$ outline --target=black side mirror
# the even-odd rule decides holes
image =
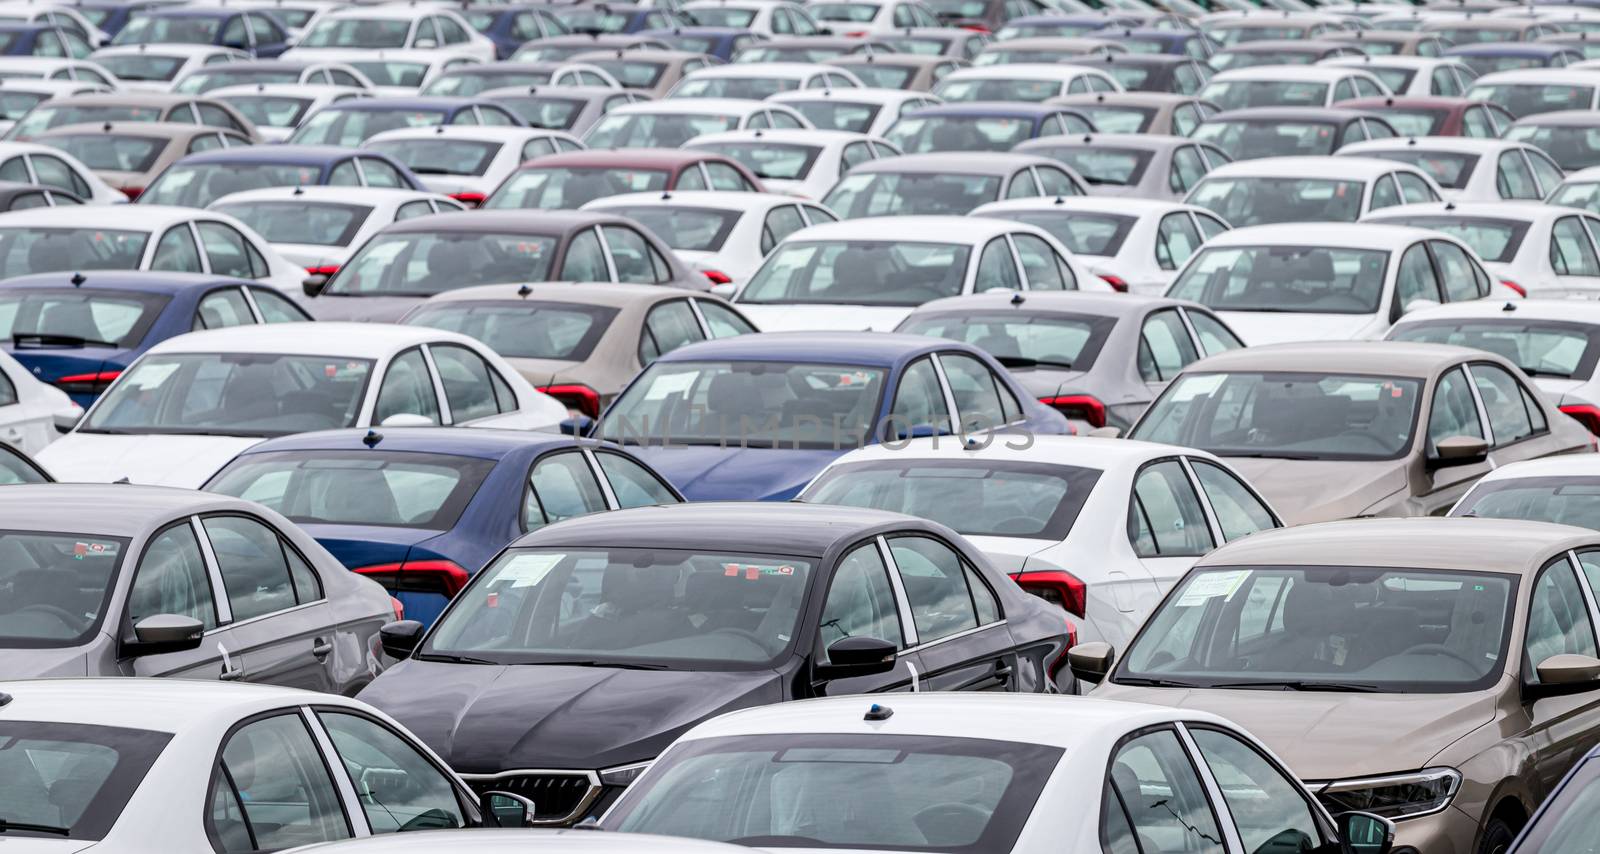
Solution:
[[[420,622],[413,620],[403,620],[383,625],[380,629],[380,640],[383,650],[392,657],[398,659],[408,659],[418,645],[424,632],[424,627]]]
[[[1480,437],[1458,435],[1439,440],[1435,445],[1434,452],[1427,457],[1426,464],[1427,468],[1432,469],[1469,465],[1486,462],[1489,448],[1486,440]]]
[[[828,662],[818,662],[815,669],[818,679],[835,679],[871,675],[888,672],[895,667],[897,651],[895,644],[876,638],[860,636],[843,638],[827,648]]]
[[[205,626],[200,621],[190,617],[171,614],[158,614],[143,618],[134,625],[135,642],[124,644],[124,653],[131,656],[153,655],[197,649],[201,644]]]
[[[505,828],[526,827],[535,813],[535,805],[531,800],[523,796],[503,791],[489,791],[480,796],[480,807],[487,826]]]
[[[302,280],[302,289],[305,295],[312,298],[318,297],[327,284],[329,277],[325,274],[314,274]]]
[[[586,437],[592,434],[597,422],[593,419],[586,415],[579,415],[562,420],[559,424],[560,432],[566,435],[581,437]]]
[[[1365,812],[1345,812],[1335,817],[1342,854],[1390,854],[1395,838],[1395,825],[1391,820]]]
[[[1071,647],[1068,652],[1068,664],[1073,675],[1080,680],[1097,684],[1103,681],[1109,673],[1114,662],[1114,648],[1109,644],[1102,642],[1087,642]]]
[[[1600,686],[1600,660],[1590,656],[1575,654],[1560,654],[1544,659],[1535,666],[1538,681],[1533,683],[1523,682],[1523,697],[1530,701],[1546,697],[1567,695],[1592,691]]]

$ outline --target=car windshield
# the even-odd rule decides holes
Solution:
[[[1359,218],[1365,186],[1362,181],[1310,178],[1255,176],[1225,177],[1209,176],[1201,181],[1189,195],[1187,202],[1210,209],[1235,227],[1290,222],[1354,222]]]
[[[29,838],[63,837],[73,840],[101,840],[108,834],[150,768],[172,737],[171,733],[90,724],[8,720],[0,722],[0,779],[6,783],[5,809],[0,818],[13,825],[4,832],[12,847],[30,848]],[[39,846],[77,848],[66,842],[39,842]],[[29,824],[61,830],[33,830],[16,826]]]
[[[1038,102],[1063,94],[1064,84],[1061,80],[1041,79],[966,79],[946,80],[936,87],[934,94],[947,102],[995,101]]]
[[[1034,136],[1033,119],[1019,117],[943,115],[937,116],[913,116],[903,117],[885,132],[884,137],[907,154],[941,151],[1008,151],[1018,143]]]
[[[19,227],[0,227],[0,266],[8,277],[36,273],[87,270],[139,270],[150,235],[144,231],[62,227]]]
[[[129,542],[126,538],[88,534],[0,531],[0,552],[7,556],[0,570],[0,648],[59,648],[84,644],[99,630],[111,590],[116,586],[117,571]],[[13,819],[14,792],[9,786],[15,781],[0,774],[9,783],[0,820]],[[6,766],[9,749],[0,749],[0,770]]]
[[[1504,135],[1505,139],[1538,147],[1553,158],[1563,170],[1570,172],[1600,164],[1600,126],[1593,127],[1518,123],[1509,128]]]
[[[300,81],[300,72],[296,69],[233,68],[204,67],[182,77],[173,87],[176,92],[188,94],[202,93],[226,86],[257,84],[294,84]]]
[[[618,312],[615,308],[577,303],[528,300],[504,301],[453,300],[427,303],[406,317],[404,323],[458,332],[480,340],[503,357],[558,360],[579,362],[587,358]]]
[[[438,531],[450,531],[494,464],[493,460],[434,453],[372,449],[359,452],[304,450],[241,455],[211,479],[203,490],[259,502],[298,523],[392,527]]]
[[[342,18],[322,21],[298,42],[299,47],[331,47],[373,49],[405,47],[412,22],[406,19],[380,19]]]
[[[625,88],[649,89],[654,86],[668,68],[668,64],[661,62],[655,62],[639,59],[597,59],[587,62],[600,68],[615,77]]]
[[[886,376],[883,369],[844,364],[807,364],[749,361],[715,362],[657,361],[632,383],[606,413],[598,428],[599,437],[628,444],[650,444],[669,439],[676,444],[823,450],[857,447],[870,436]]]
[[[1600,528],[1600,478],[1564,475],[1537,477],[1518,477],[1480,481],[1451,512],[1452,516],[1513,519],[1556,523],[1591,529]]]
[[[135,54],[103,55],[96,57],[94,61],[121,81],[171,81],[185,62],[184,57],[162,56],[142,52]]]
[[[1479,160],[1479,155],[1408,148],[1403,149],[1364,151],[1361,156],[1378,158],[1410,164],[1424,171],[1445,189],[1464,189]]]
[[[1451,214],[1432,216],[1409,215],[1384,217],[1375,221],[1443,232],[1464,242],[1484,261],[1492,263],[1510,263],[1515,257],[1531,223],[1524,220],[1512,220],[1487,217],[1470,217]]]
[[[1011,365],[1013,371],[1034,367],[1045,370],[1066,370],[1087,371],[1093,364],[1115,322],[1113,317],[1056,313],[977,312],[967,311],[958,313],[913,313],[897,328],[897,332],[931,336],[970,343]]]
[[[1278,50],[1232,50],[1219,52],[1206,61],[1219,71],[1271,65],[1308,65],[1319,58],[1320,51],[1290,48]]]
[[[755,9],[707,6],[684,9],[683,11],[696,25],[710,27],[748,28],[755,19],[757,13]]]
[[[140,196],[139,203],[202,208],[225,195],[252,189],[317,185],[321,183],[321,167],[314,165],[231,162],[189,164],[175,164],[162,172]]]
[[[416,175],[482,176],[502,147],[503,143],[454,138],[437,137],[382,140],[374,141],[363,147],[389,155],[406,166]]]
[[[507,87],[529,87],[548,84],[554,72],[542,70],[527,71],[521,70],[511,71],[485,72],[474,69],[470,72],[448,73],[430,82],[419,94],[430,96],[472,96],[489,89]]]
[[[823,150],[821,146],[807,145],[796,143],[774,143],[757,140],[746,142],[725,142],[696,145],[696,150],[712,151],[729,157],[742,163],[761,179],[803,180]]]
[[[1575,183],[1565,183],[1559,186],[1553,195],[1547,200],[1549,204],[1556,206],[1581,208],[1594,212],[1600,212],[1600,182],[1577,182]]]
[[[113,45],[149,43],[215,44],[216,37],[225,19],[221,17],[193,15],[159,16],[135,14],[112,40]]]
[[[555,130],[568,130],[575,124],[585,105],[586,100],[546,96],[494,98],[495,102],[511,110],[532,127]]]
[[[380,233],[367,242],[328,282],[325,293],[354,296],[427,296],[472,285],[547,281],[558,241],[554,236],[513,233],[447,231]]]
[[[1402,323],[1394,328],[1389,337],[1396,340],[1451,344],[1501,354],[1530,376],[1587,381],[1593,374],[1596,361],[1600,354],[1600,332],[1586,324],[1512,317],[1485,319],[1445,319]],[[1598,516],[1590,527],[1600,527]]]
[[[731,115],[673,113],[631,113],[606,115],[585,135],[584,142],[589,148],[676,148],[696,136],[732,130],[738,127],[739,117]]]
[[[865,23],[873,20],[888,6],[875,4],[831,3],[809,3],[806,8],[816,20],[823,21]]]
[[[122,135],[102,133],[75,133],[67,135],[54,135],[40,142],[70,154],[92,170],[101,171],[144,173],[148,171],[171,142],[171,138]]]
[[[842,217],[853,218],[892,215],[938,214],[965,215],[978,205],[997,200],[1002,180],[999,176],[964,174],[949,172],[916,172],[900,173],[875,171],[847,175],[825,196],[824,205]]]
[[[45,93],[14,91],[0,91],[0,119],[15,121],[24,115],[36,105],[48,99],[49,95]]]
[[[730,233],[742,215],[742,211],[725,209],[667,206],[656,204],[607,206],[602,209],[605,213],[627,217],[639,222],[675,250],[686,251],[715,252],[721,249]]]
[[[230,202],[216,205],[210,209],[235,217],[272,244],[295,244],[325,246],[348,246],[374,208],[359,204],[296,200],[262,200]]]
[[[37,135],[49,129],[74,124],[81,124],[113,122],[160,122],[163,110],[157,107],[81,104],[52,106],[47,103],[37,107],[18,120],[11,132],[11,138],[25,138]]]
[[[1417,108],[1403,108],[1391,107],[1383,110],[1381,114],[1396,130],[1402,137],[1414,137],[1434,135],[1437,130],[1441,129],[1450,114],[1448,110]]]
[[[352,426],[359,412],[373,363],[364,359],[255,353],[175,353],[146,355],[120,377],[92,409],[80,430],[86,433],[216,435],[249,437],[272,436]]]
[[[1074,104],[1073,108],[1087,116],[1098,132],[1112,134],[1132,134],[1143,133],[1150,125],[1156,114],[1156,109],[1125,106],[1084,105]]]
[[[280,128],[295,128],[310,106],[314,103],[314,99],[281,95],[233,95],[224,99],[257,126]]]
[[[872,240],[787,242],[777,247],[736,298],[743,304],[835,304],[876,306],[915,306],[934,299],[962,294],[971,247],[965,244]]]
[[[51,289],[0,288],[0,340],[12,342],[14,353],[33,348],[50,348],[80,346],[98,346],[124,349],[137,346],[170,298],[162,294],[120,290],[96,290],[91,287]]]
[[[841,130],[862,133],[867,131],[882,108],[878,105],[867,103],[857,103],[829,100],[803,101],[784,100],[784,105],[793,108],[818,129],[831,130]]]
[[[414,88],[420,86],[431,68],[427,63],[356,59],[348,63],[377,86],[389,86],[405,88]]]
[[[1325,106],[1329,85],[1322,82],[1273,80],[1240,80],[1228,81],[1214,80],[1207,84],[1198,97],[1214,104],[1222,110],[1229,110],[1256,107],[1289,106]]]
[[[356,110],[333,107],[321,109],[306,119],[289,141],[293,144],[356,147],[379,132],[396,129],[437,126],[446,123],[446,112],[435,109],[390,109]],[[386,85],[374,78],[378,85]]]
[[[606,821],[606,830],[661,834],[779,848],[946,852],[960,854],[1011,850],[1063,752],[1061,748],[1023,742],[960,737],[874,734],[773,734],[686,740],[673,746],[634,789],[630,788]]]
[[[560,167],[525,168],[513,174],[484,203],[485,208],[577,209],[588,202],[601,198],[635,192],[660,191],[667,188],[670,173],[666,170],[623,167],[608,168]]]
[[[1323,122],[1308,122],[1237,120],[1228,121],[1211,120],[1198,125],[1192,135],[1194,139],[1211,143],[1222,149],[1231,159],[1238,160],[1283,156],[1327,155],[1332,153],[1339,145],[1338,124]]]
[[[1137,217],[1093,212],[1033,210],[997,210],[983,215],[1027,223],[1042,228],[1058,239],[1075,255],[1114,256],[1119,252],[1133,226],[1137,223]]]
[[[1046,156],[1064,163],[1078,173],[1088,184],[1095,185],[1129,186],[1138,184],[1155,153],[1150,149],[1105,147],[1082,145],[1063,145],[1034,149],[1030,153]]]
[[[559,549],[511,548],[478,574],[452,604],[421,647],[418,658],[456,655],[508,664],[559,664],[565,662],[734,670],[750,670],[767,665],[792,645],[815,561],[788,555],[659,548],[600,547]]]
[[[1591,108],[1594,98],[1595,88],[1590,86],[1578,86],[1546,84],[1477,83],[1463,96],[1471,100],[1486,101],[1499,105],[1520,118],[1535,114],[1567,110],[1587,110]]]
[[[1516,581],[1505,575],[1472,572],[1332,566],[1262,566],[1195,569],[1186,577],[1148,620],[1111,679],[1114,683],[1136,685],[1147,679],[1203,687],[1282,689],[1285,682],[1333,690],[1343,687],[1387,693],[1455,693],[1486,689],[1497,680],[1504,666]]]
[[[1271,372],[1239,372],[1235,373],[1185,373],[1172,383],[1135,426],[1130,438],[1204,449],[1220,455],[1318,460],[1383,460],[1400,458],[1412,444],[1421,380],[1378,376]]]
[[[1167,294],[1172,297],[1197,301],[1217,310],[1331,314],[1375,314],[1380,308],[1389,252],[1378,250],[1323,247],[1270,245],[1249,247],[1204,247],[1179,276]]]
[[[800,88],[802,81],[797,78],[763,76],[737,77],[719,77],[692,78],[682,81],[670,95],[676,98],[702,97],[709,98],[728,98],[752,100],[763,100],[771,95]]]

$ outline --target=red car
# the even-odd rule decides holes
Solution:
[[[703,151],[660,149],[617,149],[567,152],[539,157],[524,163],[501,183],[482,205],[487,208],[575,209],[594,199],[627,193],[681,190],[723,190],[765,192],[765,188],[749,169],[727,156]]]
[[[1380,114],[1403,136],[1460,136],[1478,138],[1498,138],[1515,120],[1515,116],[1502,107],[1490,102],[1439,96],[1387,96],[1352,99],[1339,102],[1334,106],[1364,110]]]

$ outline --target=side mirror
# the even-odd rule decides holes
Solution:
[[[559,424],[560,432],[566,435],[581,437],[588,437],[593,431],[597,422],[593,419],[586,415],[579,415],[562,420]]]
[[[85,413],[81,407],[74,405],[69,408],[64,408],[53,413],[52,418],[55,429],[62,434],[69,433],[79,422]]]
[[[1395,836],[1395,824],[1388,819],[1365,812],[1345,812],[1335,818],[1339,837],[1341,854],[1390,854]]]
[[[381,645],[385,653],[396,659],[408,659],[418,645],[424,632],[424,627],[420,622],[413,620],[403,620],[382,625],[379,632]]]
[[[859,636],[843,638],[827,648],[828,659],[827,663],[818,663],[815,670],[819,679],[834,679],[872,675],[891,671],[896,664],[897,648],[893,643],[872,637]]]
[[[1524,694],[1527,699],[1532,700],[1544,697],[1580,693],[1600,688],[1600,659],[1579,654],[1560,654],[1545,659],[1536,665],[1538,683],[1524,684]]]
[[[190,617],[171,614],[156,614],[144,618],[134,625],[135,643],[125,646],[125,652],[131,655],[150,655],[191,650],[200,647],[205,627],[200,621]]]
[[[506,828],[529,826],[531,817],[535,814],[535,805],[531,800],[523,796],[503,791],[487,791],[480,798],[480,807],[487,826]]]
[[[1482,463],[1488,459],[1488,445],[1485,439],[1478,437],[1459,435],[1439,440],[1435,445],[1435,452],[1426,459],[1427,468],[1433,469]]]
[[[312,298],[318,297],[327,284],[329,277],[325,274],[315,274],[302,279],[302,289],[305,295]]]
[[[1076,645],[1068,650],[1069,667],[1074,676],[1080,680],[1097,684],[1103,681],[1109,673],[1114,662],[1114,649],[1110,644],[1102,642],[1089,642]]]
[[[436,422],[426,416],[412,413],[397,413],[384,418],[378,426],[389,427],[422,427],[437,426]]]

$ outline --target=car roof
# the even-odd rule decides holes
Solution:
[[[272,708],[291,705],[331,703],[342,706],[359,706],[349,699],[299,689],[247,682],[221,682],[210,680],[163,679],[72,678],[0,682],[0,692],[9,695],[11,701],[0,708],[0,720],[46,720],[56,723],[103,725],[179,734],[191,727],[220,718],[240,718]],[[107,510],[117,503],[115,499],[106,500]]]
[[[684,149],[642,148],[623,148],[619,149],[590,149],[547,154],[524,162],[523,168],[550,167],[595,168],[615,167],[646,168],[652,167],[674,169],[709,159],[724,160],[725,156],[712,152]]]
[[[1099,104],[1160,107],[1197,101],[1197,96],[1189,94],[1137,91],[1081,93],[1050,98],[1046,103],[1057,104],[1070,107],[1079,106],[1091,106]]]
[[[393,223],[385,227],[385,233],[425,233],[448,232],[490,233],[499,232],[519,234],[562,235],[572,230],[603,222],[622,222],[621,218],[595,212],[570,210],[497,209],[488,210],[480,209],[467,212],[450,212],[414,217]]]
[[[1495,468],[1480,478],[1479,483],[1534,478],[1557,477],[1586,478],[1600,476],[1600,455],[1583,454],[1575,455],[1564,454],[1555,456],[1509,463]]]
[[[616,207],[635,206],[702,208],[726,210],[763,212],[778,206],[796,204],[797,198],[785,194],[748,191],[679,191],[675,190],[631,193],[605,196],[585,203],[580,210],[603,211]]]
[[[790,234],[784,241],[837,240],[862,240],[893,241],[901,243],[938,242],[973,244],[986,241],[998,235],[1018,231],[1035,231],[1035,227],[1013,220],[971,216],[903,215],[838,221],[812,225]]]
[[[114,56],[133,55],[203,56],[218,53],[239,54],[238,50],[218,45],[206,44],[172,43],[139,43],[137,44],[110,45],[97,49],[88,60],[92,62],[102,56]]]
[[[687,147],[718,143],[735,142],[766,141],[780,143],[813,144],[823,146],[831,144],[846,144],[857,141],[873,139],[881,141],[881,137],[875,137],[859,132],[825,129],[764,129],[744,129],[698,135],[684,145]]]
[[[675,548],[820,557],[836,544],[854,540],[870,532],[892,527],[932,529],[932,523],[902,514],[866,508],[779,502],[698,502],[682,504],[662,505],[592,514],[561,521],[516,539],[510,547],[537,547],[550,546]]]
[[[1187,137],[1169,135],[1134,133],[1107,133],[1092,132],[1079,134],[1063,134],[1040,137],[1019,143],[1011,150],[1022,153],[1066,147],[1083,146],[1087,147],[1096,146],[1126,149],[1138,149],[1158,151],[1185,145],[1193,145],[1195,141]]]
[[[1347,105],[1336,107],[1253,107],[1222,111],[1206,117],[1204,123],[1253,120],[1338,123],[1363,118],[1370,118],[1375,115],[1372,111],[1352,108]]]
[[[153,231],[197,217],[205,217],[209,213],[201,209],[160,205],[91,205],[85,204],[0,213],[0,225],[29,227],[39,225]],[[95,271],[84,272],[92,276]]]
[[[928,92],[867,87],[853,88],[799,90],[777,93],[766,100],[777,103],[787,103],[793,101],[839,100],[848,103],[873,103],[883,105],[900,103],[912,99],[937,99]]]
[[[1587,300],[1534,299],[1501,300],[1491,299],[1455,301],[1434,307],[1409,311],[1397,325],[1404,326],[1436,320],[1484,318],[1495,318],[1509,321],[1538,320],[1585,324],[1600,326],[1600,303]],[[1570,461],[1578,457],[1567,457]]]
[[[986,203],[973,210],[969,215],[980,216],[1007,211],[1087,211],[1138,216],[1160,215],[1183,210],[1202,212],[1215,216],[1209,209],[1177,201],[1123,196],[1087,196],[1036,197],[1004,200]],[[1131,295],[1118,294],[1124,301]]]
[[[971,116],[975,117],[998,116],[1027,117],[1037,119],[1065,111],[1070,111],[1070,107],[1040,103],[1000,101],[975,101],[971,102],[947,103],[919,108],[906,115],[920,118],[934,116]]]
[[[436,109],[456,109],[489,103],[480,98],[472,97],[442,96],[389,96],[351,99],[330,105],[324,109],[335,110],[350,110],[366,112]]]
[[[1392,171],[1420,171],[1415,167],[1401,162],[1377,158],[1343,157],[1333,160],[1326,156],[1285,156],[1243,160],[1225,164],[1210,171],[1205,178],[1257,176],[1283,176],[1371,181]],[[1306,230],[1302,223],[1301,230]],[[1315,230],[1320,231],[1321,225]]]
[[[1524,574],[1537,573],[1550,553],[1600,542],[1600,532],[1544,522],[1484,518],[1436,517],[1432,518],[1366,518],[1319,523],[1264,531],[1229,543],[1199,559],[1196,566],[1265,565],[1285,566],[1320,565],[1446,569]]]
[[[1590,110],[1565,110],[1545,113],[1534,113],[1519,119],[1514,123],[1524,125],[1561,125],[1587,127],[1600,125],[1600,111]]]
[[[1457,45],[1446,50],[1445,56],[1517,55],[1537,56],[1547,56],[1571,52],[1572,48],[1567,45],[1533,42],[1500,41],[1494,42]]]
[[[208,100],[206,95],[182,94],[163,92],[144,92],[121,90],[114,92],[103,92],[74,95],[52,101],[48,106],[69,106],[166,107],[197,100]]]
[[[378,152],[330,145],[272,144],[274,145],[242,146],[210,150],[187,155],[182,159],[186,165],[217,163],[279,163],[312,166],[321,166],[358,154],[386,157]]]
[[[1316,51],[1340,49],[1347,49],[1351,46],[1344,42],[1324,41],[1320,37],[1313,39],[1272,39],[1247,41],[1229,45],[1217,52],[1240,53],[1252,53],[1301,49],[1308,51]]]
[[[803,78],[813,74],[837,70],[831,64],[795,62],[763,62],[757,63],[745,62],[703,67],[685,75],[686,79],[707,79],[752,77]],[[759,46],[765,47],[770,45],[764,44]]]
[[[940,81],[971,79],[1026,80],[1048,80],[1067,81],[1088,71],[1100,74],[1106,73],[1090,65],[1063,60],[1059,63],[1014,63],[968,67],[952,71]]]
[[[352,428],[299,433],[266,440],[244,451],[244,455],[285,451],[342,450],[363,452],[369,449],[384,452],[418,452],[495,459],[525,448],[544,449],[560,447],[577,447],[580,440],[572,436],[553,432],[484,429],[466,430],[454,427],[403,427],[399,428]],[[584,440],[585,446],[593,447],[593,441]]]
[[[691,343],[663,355],[658,361],[697,361],[718,360],[839,363],[887,368],[904,359],[936,349],[965,349],[956,342],[924,336],[892,333],[875,333],[868,335],[852,332],[766,332]]]
[[[379,132],[368,138],[363,144],[362,148],[368,148],[372,142],[401,139],[460,139],[501,142],[516,142],[539,136],[556,135],[566,135],[566,131],[523,126],[465,125],[435,125],[413,128],[396,128]]]
[[[405,348],[431,342],[442,341],[477,344],[475,340],[464,335],[433,328],[379,323],[321,321],[268,324],[253,324],[192,332],[159,342],[148,353],[258,353],[321,356],[336,358],[381,358]]]
[[[1492,155],[1508,149],[1521,149],[1534,147],[1525,143],[1498,138],[1475,138],[1455,136],[1435,136],[1417,137],[1413,136],[1360,141],[1340,148],[1337,154],[1343,156],[1369,151],[1413,150],[1420,151],[1458,152],[1485,155]]]
[[[542,854],[615,854],[621,850],[643,854],[740,854],[749,848],[699,839],[630,833],[620,840],[617,834],[595,833],[586,829],[496,829],[491,832],[469,829],[412,831],[404,834],[385,834],[307,845],[301,851],[320,854],[458,854],[466,849],[478,854],[523,854],[535,850]]]
[[[1002,152],[934,152],[880,158],[860,164],[849,171],[854,174],[881,172],[953,172],[959,174],[975,174],[1007,176],[1024,167],[1042,165],[1061,166],[1060,162],[1041,156]]]
[[[448,197],[426,190],[414,190],[407,188],[366,187],[327,185],[309,185],[290,187],[282,186],[261,188],[230,193],[213,201],[212,206],[222,202],[232,203],[277,200],[295,200],[335,204],[344,203],[381,205],[396,204],[422,199],[444,199]]]
[[[1550,84],[1594,87],[1600,84],[1600,74],[1596,74],[1594,69],[1528,68],[1492,72],[1481,76],[1472,82],[1469,88],[1500,83],[1517,84]]]
[[[1435,108],[1464,109],[1469,106],[1480,104],[1488,104],[1492,102],[1456,97],[1425,95],[1391,95],[1387,96],[1375,96],[1338,101],[1335,107],[1358,110],[1379,110],[1390,107],[1401,108]]]
[[[19,489],[0,491],[0,512],[7,520],[6,525],[18,530],[70,532],[88,535],[131,537],[167,520],[187,515],[224,509],[248,511],[259,506],[253,502],[233,497],[175,488],[117,483],[51,483],[47,484],[13,484]]]
[[[523,284],[489,284],[449,290],[430,297],[424,305],[453,302],[549,301],[620,308],[691,296],[721,302],[720,298],[701,292],[693,292],[664,285],[602,282],[539,282]]]
[[[65,290],[83,287],[93,290],[99,289],[168,294],[178,294],[192,289],[207,288],[218,285],[254,285],[258,283],[216,274],[163,272],[87,270],[81,273],[55,272],[24,275],[0,280],[0,289],[40,289],[44,288]],[[72,281],[75,276],[81,276],[81,283],[76,284]]]
[[[956,311],[1004,311],[1022,314],[1033,312],[1073,313],[1115,317],[1125,317],[1140,314],[1155,307],[1176,306],[1196,307],[1197,303],[1154,295],[1138,295],[1110,292],[1066,291],[1031,291],[1025,292],[994,291],[939,298],[922,304],[912,311],[911,316]]]
[[[644,101],[620,105],[609,110],[607,116],[635,114],[633,113],[736,115],[743,116],[768,106],[764,101],[726,98],[690,98],[686,97]]]
[[[1429,69],[1446,64],[1465,66],[1461,60],[1453,57],[1428,57],[1386,54],[1382,55],[1331,57],[1319,61],[1317,65],[1327,67],[1352,68],[1382,67],[1386,68]]]
[[[165,138],[171,140],[185,140],[207,133],[214,134],[228,130],[216,126],[171,122],[88,122],[57,126],[31,137],[36,142],[68,136],[100,134],[111,136],[132,136]],[[6,91],[4,87],[0,87],[0,92]]]
[[[1224,70],[1215,75],[1208,83],[1236,81],[1263,80],[1301,81],[1306,82],[1333,82],[1340,79],[1351,71],[1360,69],[1340,66],[1304,65],[1266,65]]]
[[[1316,223],[1316,228],[1308,229],[1305,223],[1285,223],[1240,227],[1222,233],[1207,241],[1204,248],[1219,246],[1277,245],[1282,246],[1323,246],[1398,251],[1421,239],[1443,239],[1441,232],[1407,226],[1365,222],[1335,223]]]
[[[1362,221],[1380,223],[1386,217],[1427,215],[1431,216],[1446,215],[1499,219],[1521,220],[1535,222],[1569,215],[1590,214],[1585,210],[1552,205],[1534,201],[1520,200],[1508,200],[1495,202],[1431,202],[1387,207],[1369,213]]]
[[[1189,365],[1185,372],[1200,373],[1240,371],[1292,372],[1301,371],[1323,374],[1351,373],[1426,378],[1460,361],[1484,355],[1482,351],[1459,346],[1417,342],[1385,341],[1326,341],[1265,345],[1223,352]]]

